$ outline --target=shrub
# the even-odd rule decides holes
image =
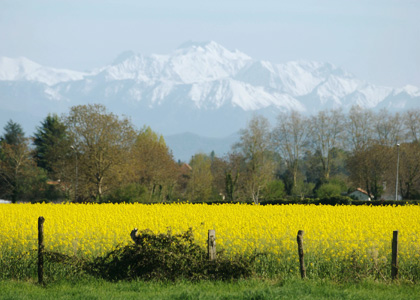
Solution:
[[[285,196],[285,187],[283,181],[279,180],[274,180],[267,184],[263,191],[263,196],[264,200],[269,200],[267,201],[281,199]]]
[[[317,191],[316,192],[317,197],[320,198],[327,198],[337,196],[339,196],[341,192],[341,188],[340,185],[335,184],[331,183],[328,183],[321,185]]]
[[[133,184],[128,184],[118,188],[112,192],[104,198],[103,202],[114,203],[124,203],[144,202],[147,194],[147,189],[143,185],[137,184],[131,183]]]
[[[166,233],[156,234],[149,230],[141,231],[136,238],[136,244],[118,247],[103,257],[97,258],[91,266],[90,269],[95,275],[111,281],[120,280],[143,279],[141,280],[166,280],[187,279],[191,280],[212,279],[219,279],[223,280],[250,277],[252,265],[251,262],[252,258],[239,257],[233,258],[229,258],[219,251],[217,260],[213,261],[208,260],[206,251],[194,242],[192,230],[191,229],[186,232],[181,234],[172,234],[170,230]]]

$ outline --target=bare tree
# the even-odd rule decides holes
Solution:
[[[9,196],[13,203],[19,200],[25,200],[26,196],[31,193],[31,190],[36,190],[38,183],[36,179],[41,175],[32,157],[29,143],[29,139],[22,137],[17,144],[8,144],[4,140],[0,142],[0,196],[8,198]]]
[[[274,164],[271,157],[272,149],[270,129],[270,125],[267,119],[262,116],[255,116],[250,121],[246,129],[241,130],[240,142],[234,145],[234,149],[242,153],[244,158],[247,172],[247,180],[246,187],[255,204],[259,203],[260,192],[273,177],[274,169]]]
[[[374,117],[373,113],[369,110],[364,109],[358,106],[353,106],[349,111],[345,126],[347,140],[347,148],[351,151],[361,151],[367,148],[371,144],[373,137],[373,127]]]
[[[387,110],[383,109],[375,116],[374,121],[374,138],[380,145],[389,146],[393,146],[399,143],[403,140],[404,136],[403,131],[403,124],[401,116],[397,113],[393,115],[388,112]]]
[[[407,134],[407,139],[418,143],[420,142],[420,109],[415,109],[405,112],[405,113],[403,117],[404,119],[404,123]]]
[[[320,161],[322,168],[322,178],[328,181],[332,165],[333,155],[333,149],[339,148],[343,145],[344,137],[344,117],[340,110],[332,110],[328,111],[321,111],[310,120],[311,128],[311,144],[313,151]]]
[[[245,175],[247,172],[247,168],[243,154],[238,152],[232,152],[227,155],[227,166],[226,166],[223,178],[224,182],[224,189],[227,201],[235,201],[240,200],[241,196],[245,196],[246,176]]]
[[[378,144],[373,144],[365,149],[358,151],[354,151],[347,160],[347,166],[350,173],[350,179],[356,186],[364,188],[368,193],[373,195],[375,200],[379,200],[385,189],[384,182],[392,182],[394,168],[391,169],[391,165],[390,162],[393,162],[394,155],[392,147],[390,147]]]
[[[295,187],[297,183],[299,161],[303,156],[305,149],[308,145],[308,141],[310,130],[309,118],[302,116],[298,111],[292,111],[290,114],[283,113],[278,116],[277,121],[277,125],[274,129],[272,134],[275,147],[286,164],[286,167],[293,176],[293,187]]]
[[[420,143],[405,143],[401,144],[400,151],[399,183],[399,189],[398,193],[401,194],[404,199],[412,199],[415,194],[420,194]],[[394,162],[396,158],[394,154]]]

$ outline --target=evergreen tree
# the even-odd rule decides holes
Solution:
[[[235,177],[236,178],[232,178],[232,173],[231,171],[227,171],[225,177],[225,186],[226,200],[230,202],[232,202],[234,199],[235,188],[236,188],[238,177],[238,172]]]
[[[7,143],[7,144],[16,146],[24,142],[25,139],[23,130],[20,124],[16,123],[11,120],[10,119],[6,125],[5,124],[4,131],[4,135],[0,137],[0,142],[3,143]]]
[[[40,186],[46,183],[41,171],[36,167],[32,158],[28,140],[24,135],[22,128],[20,125],[10,120],[4,128],[4,135],[0,137],[0,197],[12,200],[14,202],[27,200],[39,197],[40,192],[46,188]]]
[[[53,115],[48,115],[35,132],[33,143],[35,146],[34,156],[38,166],[46,170],[51,177],[54,177],[54,169],[57,168],[57,164],[70,149],[70,145],[68,140],[66,137],[66,125],[60,121],[57,115]]]

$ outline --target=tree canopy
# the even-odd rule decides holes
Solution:
[[[78,165],[78,177],[77,179],[81,194],[85,200],[90,199],[101,199],[104,193],[111,189],[125,180],[126,173],[124,170],[129,162],[130,151],[136,139],[136,135],[131,123],[127,118],[119,118],[118,116],[108,112],[104,106],[98,104],[73,106],[64,121],[67,127],[69,139],[74,152],[74,160]]]
[[[273,128],[266,117],[255,115],[239,133],[239,141],[232,145],[231,151],[221,156],[216,153],[196,153],[189,162],[175,162],[173,156],[162,135],[145,126],[138,131],[128,118],[108,111],[105,106],[97,104],[72,106],[67,113],[61,116],[50,114],[40,123],[32,137],[26,137],[21,126],[10,119],[0,135],[0,197],[16,201],[65,200],[69,201],[126,202],[140,201],[145,203],[180,201],[206,202],[211,201],[245,201],[257,204],[264,201],[276,201],[280,198],[331,197],[348,193],[359,188],[365,190],[376,199],[395,199],[396,194],[405,199],[420,199],[420,109],[415,109],[402,113],[391,113],[386,110],[375,112],[354,106],[346,113],[337,110],[321,111],[317,115],[309,116],[296,112],[280,113]]]

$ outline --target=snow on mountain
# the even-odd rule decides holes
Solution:
[[[22,57],[15,59],[4,57],[0,57],[0,80],[9,81],[31,81],[44,83],[48,85],[53,85],[60,82],[80,80],[83,79],[86,73],[61,69],[58,69],[42,66],[26,58]]]
[[[122,80],[129,79],[146,82],[169,81],[176,83],[189,84],[221,79],[231,77],[247,63],[251,58],[238,51],[232,52],[214,42],[207,43],[188,43],[183,45],[177,49],[170,55],[155,55],[145,56],[131,52],[125,52],[116,59],[112,65],[105,67],[102,71],[102,75],[108,80]]]
[[[283,88],[284,92],[294,96],[302,96],[310,93],[319,85],[327,79],[329,75],[336,71],[335,67],[329,64],[315,62],[297,61],[292,61],[277,66],[279,71],[279,76],[284,86]]]
[[[403,92],[404,92],[409,95],[413,97],[419,97],[420,95],[420,89],[417,87],[410,85],[406,85],[401,89],[397,89],[395,90],[395,94],[397,94]]]
[[[406,87],[396,89],[392,89],[390,93],[380,102],[378,104],[375,108],[385,108],[389,110],[405,110],[412,109],[420,107],[420,92],[419,88],[409,85],[404,86]]]
[[[113,112],[126,114],[138,122],[138,126],[146,124],[164,133],[176,133],[193,130],[208,136],[219,136],[233,132],[245,126],[247,119],[255,112],[267,115],[273,119],[280,111],[297,110],[304,113],[313,113],[320,110],[340,107],[346,109],[354,105],[375,109],[384,108],[399,110],[420,106],[420,89],[411,85],[400,88],[377,86],[364,81],[329,63],[306,61],[294,61],[278,64],[266,61],[258,61],[237,50],[231,51],[214,42],[188,42],[168,54],[143,55],[130,51],[122,53],[110,64],[87,73],[44,67],[25,58],[0,58],[0,118],[8,118],[21,115],[42,114],[42,107],[57,113],[65,112],[69,106],[88,103],[103,103]]]
[[[238,51],[232,52],[214,42],[210,42],[208,43],[189,43],[185,44],[176,50],[169,61],[168,69],[174,72],[174,74],[178,75],[183,83],[191,83],[215,80],[231,77],[235,75],[241,68],[245,66],[247,62],[251,61],[251,58],[244,54]]]
[[[157,55],[153,55],[149,57],[131,52],[125,52],[116,59],[111,65],[103,67],[101,71],[96,75],[103,78],[107,81],[124,80],[134,80],[140,82],[151,82],[159,80],[163,76],[162,72],[169,56]]]
[[[343,77],[332,75],[316,89],[321,103],[321,105],[326,103],[328,101],[332,101],[333,104],[343,105],[341,99],[347,95],[354,93],[358,88],[362,88],[365,84],[363,82],[355,78],[351,77]]]
[[[347,104],[345,105],[349,108],[354,105],[370,109],[375,107],[392,92],[392,88],[386,87],[375,86],[371,84],[364,84],[358,89],[345,97],[343,102]]]
[[[281,89],[281,85],[282,83],[278,73],[275,65],[269,62],[265,61],[252,61],[246,65],[236,74],[234,78],[239,81],[254,85],[263,87],[267,89],[274,89],[276,90]]]

